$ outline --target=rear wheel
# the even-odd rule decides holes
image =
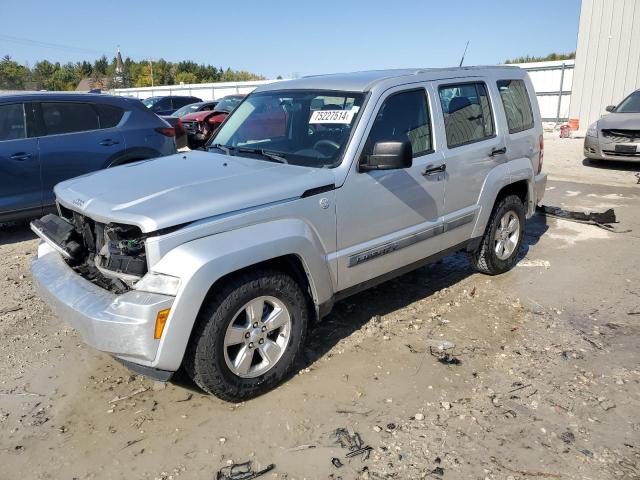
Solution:
[[[508,195],[499,200],[493,210],[480,245],[476,250],[470,253],[470,260],[474,267],[480,272],[491,275],[496,275],[508,271],[515,265],[522,242],[526,217],[524,206],[520,198],[514,195]]]
[[[242,275],[226,283],[203,307],[199,315],[185,359],[185,369],[196,384],[206,391],[228,401],[242,401],[264,393],[279,384],[292,370],[303,345],[308,321],[307,300],[299,285],[289,275],[273,270],[259,270]]]

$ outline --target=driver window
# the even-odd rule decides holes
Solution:
[[[365,154],[371,154],[376,143],[383,141],[410,141],[414,158],[429,152],[433,150],[429,111],[427,101],[425,89],[418,89],[394,94],[387,98],[379,110],[368,137],[365,148]]]

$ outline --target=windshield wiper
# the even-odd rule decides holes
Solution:
[[[270,160],[285,164],[289,163],[284,156],[274,153],[266,151],[263,149],[239,148],[237,152],[244,153],[249,153],[258,154]]]
[[[223,151],[226,155],[230,155],[230,153],[233,148],[234,147],[228,147],[228,146],[217,143],[218,144],[213,144],[209,146],[208,145],[208,149],[212,149],[215,148]]]

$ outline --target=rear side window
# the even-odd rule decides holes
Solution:
[[[90,104],[84,103],[50,102],[41,103],[42,117],[46,135],[51,135],[94,130],[99,129],[99,122],[97,113]]]
[[[386,141],[410,141],[414,158],[432,150],[432,138],[426,92],[422,89],[404,92],[396,93],[386,99],[378,112],[367,141],[365,154],[370,154],[373,150],[374,143]]]
[[[173,108],[180,108],[187,105],[196,102],[194,101],[196,100],[191,97],[183,98],[185,97],[180,97],[176,98],[173,98]]]
[[[534,127],[533,113],[525,83],[521,80],[499,80],[497,84],[505,111],[508,125],[509,133],[515,133],[530,129]]]
[[[119,123],[122,118],[124,114],[124,109],[110,105],[102,104],[94,104],[94,107],[98,114],[99,120],[99,125],[101,129],[115,127]]]
[[[154,103],[152,108],[154,111],[163,110],[170,110],[172,107],[172,102],[170,97],[166,97],[159,100]]]
[[[485,84],[478,82],[442,86],[438,89],[443,112],[448,147],[451,148],[491,138],[495,135],[494,121]]]
[[[25,118],[23,104],[21,103],[0,105],[0,141],[22,139],[26,137]]]

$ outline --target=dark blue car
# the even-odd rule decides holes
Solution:
[[[144,106],[139,100],[132,98],[92,94],[33,93],[29,94],[0,95],[0,222],[40,216],[54,208],[53,186],[58,182],[93,171],[134,161],[168,155],[176,152],[174,129]]]
[[[193,103],[202,102],[201,98],[190,96],[152,96],[154,97],[149,97],[143,100],[143,104],[157,115],[164,116],[172,115],[177,110],[185,106]]]

